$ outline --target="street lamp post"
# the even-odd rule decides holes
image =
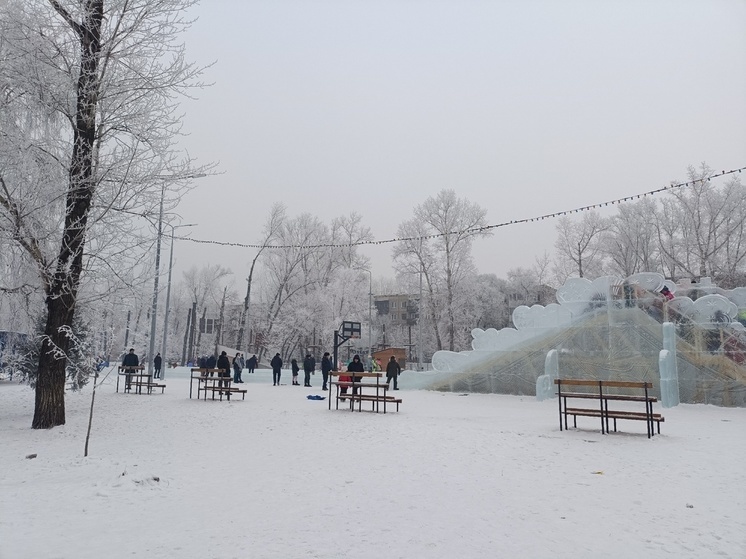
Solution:
[[[154,178],[162,181],[159,209],[157,240],[156,249],[155,272],[153,297],[151,311],[150,341],[149,346],[149,352],[147,357],[148,363],[148,374],[152,374],[153,368],[153,361],[155,349],[156,321],[157,315],[158,292],[160,269],[160,253],[162,237],[163,221],[163,213],[166,190],[170,180],[179,180],[199,178],[206,176],[203,172],[198,174],[179,176],[175,175],[171,176],[158,176]]]
[[[167,359],[167,347],[168,321],[170,309],[170,297],[172,273],[173,259],[174,230],[178,228],[194,226],[198,224],[182,224],[184,225],[171,226],[171,239],[167,287],[163,333],[161,348],[162,361]],[[162,367],[161,378],[165,378],[165,370],[168,364],[168,361],[164,361],[166,366]]]
[[[368,354],[370,370],[373,370],[372,343],[372,271],[365,269],[363,270],[369,274],[369,314],[369,322],[368,334],[369,350],[369,356]]]
[[[154,287],[151,311],[151,320],[150,335],[149,352],[147,357],[148,363],[148,374],[152,374],[153,370],[153,361],[155,349],[156,320],[158,299],[158,291],[160,268],[160,254],[162,234],[163,216],[163,211],[166,183],[163,181],[160,200],[156,251],[155,270]]]

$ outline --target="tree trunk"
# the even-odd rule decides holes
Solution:
[[[40,354],[36,388],[35,409],[32,428],[36,429],[52,427],[65,424],[64,386],[67,360],[66,356],[70,341],[65,330],[72,327],[82,267],[88,216],[95,188],[92,163],[95,138],[98,91],[98,75],[100,48],[100,33],[103,16],[103,0],[87,0],[82,7],[83,21],[78,24],[56,1],[51,4],[78,35],[81,48],[80,70],[77,85],[77,98],[73,132],[73,146],[70,164],[64,229],[54,276],[48,286],[46,303],[47,315],[44,338]]]
[[[251,267],[247,281],[247,291],[240,319],[240,325],[237,336],[235,348],[240,350],[243,346],[243,341],[246,324],[248,320],[251,296],[252,281],[255,265],[263,249],[260,249],[252,261]],[[247,354],[248,352],[248,343],[247,345]]]
[[[48,316],[45,331],[45,335],[40,353],[35,396],[35,410],[32,424],[32,428],[36,429],[49,428],[65,424],[65,409],[64,394],[66,361],[65,356],[69,346],[69,340],[60,328],[71,323],[73,311],[63,306],[61,298],[47,298],[47,305]]]

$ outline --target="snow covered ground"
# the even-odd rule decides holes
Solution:
[[[602,436],[593,418],[578,418],[581,429],[559,432],[556,401],[537,402],[531,397],[443,393],[414,390],[416,372],[402,374],[401,412],[383,414],[327,410],[327,401],[308,401],[307,394],[322,394],[318,372],[312,379],[313,389],[290,385],[290,374],[283,373],[284,386],[273,387],[267,370],[244,376],[247,399],[228,402],[189,400],[188,369],[167,369],[165,394],[139,395],[115,393],[116,378],[109,377],[98,390],[88,458],[83,457],[91,388],[67,396],[67,425],[47,431],[30,430],[35,395],[27,386],[0,381],[0,559],[159,557],[210,558],[569,558],[746,557],[746,410],[687,404],[663,412],[662,435],[648,440],[642,422],[619,422],[620,432]]]

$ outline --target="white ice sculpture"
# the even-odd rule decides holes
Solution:
[[[664,349],[659,352],[659,364],[661,403],[664,408],[674,407],[680,403],[679,390],[678,373],[676,355],[676,335],[675,324],[668,322],[662,324],[663,338],[663,343]]]
[[[537,304],[530,307],[523,305],[518,307],[513,311],[512,316],[513,322],[517,329],[557,327],[568,325],[572,322],[572,314],[569,309],[561,306],[555,303],[551,303],[545,307]]]
[[[479,362],[492,352],[508,350],[520,344],[557,329],[566,327],[585,313],[605,304],[621,306],[626,287],[633,287],[637,302],[652,301],[657,297],[664,286],[675,293],[677,285],[655,272],[640,272],[625,278],[614,276],[604,276],[591,281],[585,278],[570,278],[556,292],[557,304],[525,306],[520,306],[513,310],[512,318],[515,328],[483,329],[476,328],[472,330],[472,351],[459,352],[439,351],[433,355],[433,368],[442,372],[454,372],[463,370],[473,363]],[[716,294],[705,295],[694,301],[688,297],[678,296],[667,302],[668,308],[706,328],[726,328],[743,331],[744,327],[736,320],[739,308],[746,308],[746,286],[726,292],[727,296]],[[719,289],[703,279],[697,288],[714,290]]]
[[[721,327],[727,327],[733,323],[738,314],[738,306],[732,301],[722,295],[716,294],[710,294],[700,297],[695,301],[687,297],[679,297],[675,298],[668,303],[669,308],[677,312],[683,316],[705,328],[711,329]]]
[[[666,285],[671,289],[675,289],[675,285],[671,282],[667,282],[662,274],[653,272],[641,272],[630,276],[625,280],[631,285],[636,285],[650,292],[657,293]]]
[[[538,377],[536,383],[536,394],[537,400],[542,401],[548,399],[553,398],[554,394],[554,380],[559,378],[559,355],[557,349],[552,349],[547,354],[545,361],[545,374]]]
[[[736,305],[740,309],[746,309],[746,287],[738,287],[726,292],[726,297]]]

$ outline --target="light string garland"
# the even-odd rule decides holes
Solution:
[[[302,245],[270,245],[248,244],[197,239],[186,237],[174,237],[175,239],[188,241],[196,243],[245,248],[294,249],[339,248],[345,248],[354,246],[387,244],[399,242],[426,240],[451,235],[481,232],[507,226],[554,218],[570,214],[593,210],[611,205],[619,204],[679,188],[691,186],[698,183],[708,182],[712,179],[736,173],[741,173],[746,167],[742,167],[732,170],[719,172],[711,175],[707,178],[674,184],[646,192],[625,197],[568,210],[560,211],[536,217],[526,218],[508,221],[496,224],[456,231],[422,236],[402,237],[382,240],[364,241],[336,244],[331,243]]]

